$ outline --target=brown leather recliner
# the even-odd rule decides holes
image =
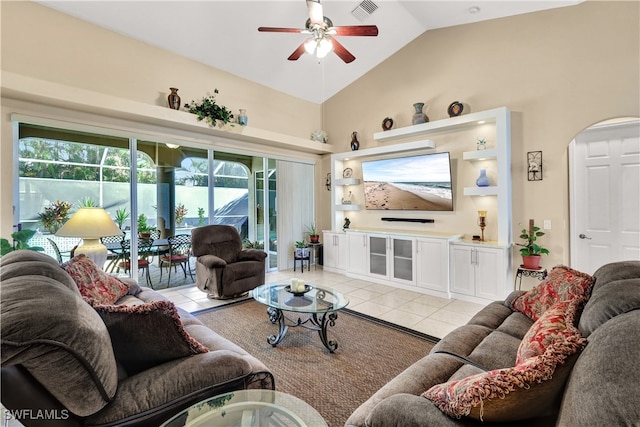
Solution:
[[[242,295],[265,282],[265,259],[267,255],[264,251],[253,249],[243,249],[241,237],[235,227],[227,225],[210,225],[192,229],[192,253],[197,258],[196,267],[196,284],[200,290],[207,292],[210,298],[219,299],[234,298]]]

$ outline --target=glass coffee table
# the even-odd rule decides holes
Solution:
[[[334,325],[338,316],[337,312],[347,306],[349,301],[343,294],[332,289],[325,289],[312,284],[306,284],[304,292],[296,293],[292,292],[288,283],[278,283],[274,284],[267,284],[256,287],[252,292],[253,298],[257,301],[267,306],[267,312],[272,323],[279,326],[278,335],[270,335],[267,339],[268,343],[275,347],[283,339],[289,328],[299,326],[318,332],[323,344],[330,352],[334,352],[338,346],[337,341],[327,339],[327,328]],[[308,314],[304,321],[299,315],[296,319],[286,316],[285,312],[296,314]]]
[[[316,410],[304,401],[289,394],[272,390],[253,389],[234,391],[213,397],[193,405],[177,414],[160,426],[163,427],[207,427],[233,426],[246,427],[253,426],[304,427],[327,426],[326,422]]]

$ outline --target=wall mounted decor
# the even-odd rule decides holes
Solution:
[[[533,151],[527,153],[527,159],[528,181],[540,181],[543,179],[542,162],[542,151]]]
[[[353,173],[353,170],[350,168],[345,168],[343,171],[343,178],[351,178]]]
[[[331,191],[331,173],[327,173],[325,180],[325,184],[327,191]]]
[[[478,136],[477,141],[477,150],[482,150],[486,149],[486,139],[484,138],[479,138]]]
[[[458,116],[462,114],[464,108],[462,103],[455,101],[449,105],[448,110],[449,117],[454,117]]]
[[[171,93],[168,96],[168,104],[169,108],[176,110],[180,109],[181,100],[179,95],[177,94],[178,88],[170,88]]]

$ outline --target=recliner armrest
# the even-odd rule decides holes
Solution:
[[[266,258],[267,254],[263,251],[258,249],[244,249],[238,253],[238,261],[262,261]]]
[[[226,261],[214,255],[209,254],[207,255],[202,255],[197,258],[197,262],[201,263],[206,267],[211,269],[214,268],[222,268],[227,265]]]

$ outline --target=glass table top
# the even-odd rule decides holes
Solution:
[[[306,283],[306,291],[302,293],[296,293],[290,292],[290,283],[274,283],[272,284],[266,284],[256,287],[252,292],[253,298],[257,301],[270,307],[286,311],[306,313],[326,313],[338,311],[346,307],[349,302],[348,298],[336,290],[323,288],[311,283]]]
[[[327,423],[317,411],[304,401],[289,394],[272,390],[253,389],[235,391],[219,395],[200,402],[184,410],[162,424],[161,427],[183,427],[240,426],[244,427],[259,426],[300,427],[304,426],[315,427],[326,427]]]

